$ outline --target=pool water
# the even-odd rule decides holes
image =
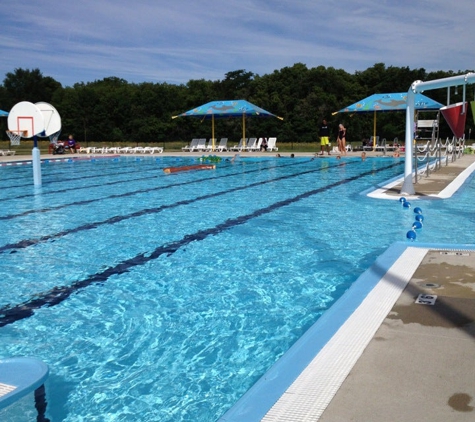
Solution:
[[[331,306],[392,242],[405,240],[415,214],[396,201],[374,200],[360,193],[404,173],[404,162],[388,158],[362,160],[356,159],[248,158],[218,163],[216,170],[164,174],[163,167],[196,164],[192,158],[121,158],[59,163],[47,162],[42,165],[43,187],[33,188],[31,165],[0,167],[1,192],[0,227],[0,357],[35,356],[50,365],[50,377],[46,383],[47,417],[52,421],[214,421],[227,411],[306,330]],[[411,201],[423,209],[425,220],[417,242],[473,243],[468,226],[473,223],[474,183],[470,180],[453,199]],[[35,411],[31,397],[0,411],[1,421],[24,421],[25,413],[34,420]]]

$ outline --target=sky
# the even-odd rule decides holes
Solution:
[[[156,83],[185,84],[192,79],[223,80],[227,72],[242,69],[261,76],[301,62],[309,68],[320,66],[342,69],[352,74],[357,71],[363,71],[378,63],[396,67],[423,68],[427,71],[467,71],[475,69],[474,31],[475,11],[473,0],[177,0],[41,0],[0,0],[0,81],[16,69],[39,69],[44,76],[52,77],[65,87],[115,76],[132,83],[152,82]]]

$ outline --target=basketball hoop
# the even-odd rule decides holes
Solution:
[[[6,132],[10,140],[12,146],[19,146],[21,138],[25,136],[27,131],[20,130],[16,131],[12,131],[8,130]]]
[[[58,139],[60,135],[61,131],[59,131],[51,135],[49,135],[50,143],[53,144],[57,144]]]

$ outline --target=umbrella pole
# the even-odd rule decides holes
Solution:
[[[374,110],[374,118],[373,135],[373,149],[375,149],[376,145],[376,110]]]
[[[245,133],[245,115],[243,112],[243,139],[242,137],[243,141],[243,148],[245,151],[246,146]]]
[[[214,120],[214,112],[212,115],[212,151],[216,150],[215,149],[215,137]]]

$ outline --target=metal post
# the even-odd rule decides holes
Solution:
[[[404,181],[401,189],[401,193],[404,194],[413,195],[415,192],[413,184],[412,175],[412,155],[413,143],[414,121],[415,98],[415,94],[412,88],[414,84],[421,81],[416,81],[411,87],[408,91],[406,112],[406,122],[405,145],[405,158]]]
[[[37,145],[37,137],[36,134],[33,138],[34,142],[34,146],[32,152],[33,177],[34,181],[34,186],[41,186],[42,183],[41,178],[41,170],[40,151]]]

